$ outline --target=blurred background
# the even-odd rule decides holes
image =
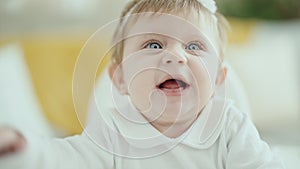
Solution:
[[[98,28],[111,21],[118,18],[123,7],[127,1],[123,0],[50,0],[0,0],[0,124],[12,125],[21,128],[25,126],[42,135],[51,136],[63,136],[80,133],[82,129],[75,112],[72,96],[72,77],[76,61],[81,49],[87,40]],[[233,78],[235,85],[229,91],[245,111],[249,111],[261,135],[286,162],[288,169],[295,169],[299,167],[300,153],[300,50],[300,0],[217,0],[219,11],[224,14],[230,23],[231,27],[229,34],[229,45],[226,56],[226,61],[231,67],[232,73],[240,79]],[[99,47],[108,45],[109,41],[104,37]],[[89,92],[86,96],[87,101],[89,97]]]

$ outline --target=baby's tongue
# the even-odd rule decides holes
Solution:
[[[176,89],[180,88],[180,87],[179,83],[174,80],[169,80],[165,82],[162,84],[163,89],[164,88],[169,89]]]

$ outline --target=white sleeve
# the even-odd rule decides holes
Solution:
[[[84,134],[63,139],[56,139],[46,140],[25,134],[28,144],[27,148],[23,152],[5,157],[0,157],[0,168],[3,169],[54,169],[86,169],[84,168],[93,169],[114,169],[113,157],[111,154],[103,150],[95,144]]]
[[[237,112],[236,116],[230,121],[228,121],[226,132],[227,138],[227,150],[226,169],[281,169],[285,168],[280,158],[276,157],[274,153],[270,149],[267,143],[262,140],[261,139],[257,130],[252,122],[246,114],[242,114],[241,112]]]

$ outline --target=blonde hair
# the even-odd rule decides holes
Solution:
[[[197,9],[196,10],[199,15],[201,11],[202,13],[207,15],[208,19],[212,19],[217,18],[216,28],[218,36],[218,41],[219,53],[221,60],[224,56],[224,52],[227,41],[227,31],[229,27],[227,20],[223,16],[223,15],[217,12],[213,14],[200,3],[196,0],[133,0],[127,4],[123,11],[121,15],[121,20],[120,18],[119,24],[114,34],[114,39],[115,39],[124,33],[127,22],[127,16],[131,14],[136,14],[145,12],[164,13],[176,13],[183,12],[186,14],[190,14],[191,8]],[[123,54],[124,40],[123,39],[117,44],[116,44],[112,50],[111,58],[112,64],[120,64],[122,61]],[[214,24],[216,22],[211,22]]]

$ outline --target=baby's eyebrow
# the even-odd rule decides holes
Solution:
[[[141,35],[145,38],[158,37],[166,37],[166,35],[164,35],[156,33],[146,33]]]
[[[210,43],[210,42],[205,36],[197,34],[191,34],[191,35],[187,37],[184,41],[186,42],[197,41],[201,42],[203,45],[209,45]]]
[[[141,41],[153,39],[158,40],[163,40],[168,37],[166,35],[151,33],[144,33],[146,34],[141,34],[137,36],[138,40],[142,40]]]
[[[196,40],[207,41],[207,39],[204,35],[200,34],[191,34],[185,37],[188,39]]]
[[[167,38],[175,39],[176,40],[182,43],[188,43],[194,41],[198,41],[204,45],[206,46],[209,42],[206,37],[200,34],[193,34],[187,35],[183,37],[172,37],[167,35],[156,33],[145,33],[138,35],[138,39],[142,41],[151,39],[164,40]]]

